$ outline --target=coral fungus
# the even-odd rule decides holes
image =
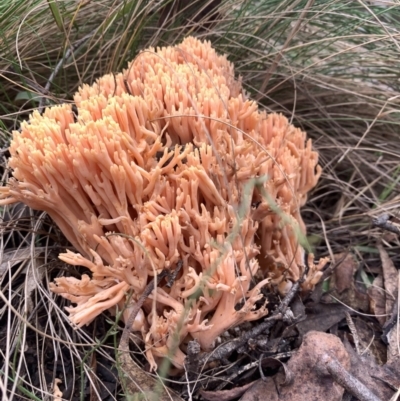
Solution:
[[[187,38],[178,46],[143,50],[121,74],[103,76],[93,85],[80,88],[74,99],[78,112],[76,122],[70,104],[48,108],[42,115],[35,111],[13,136],[9,165],[13,170],[13,177],[0,191],[1,205],[20,201],[35,209],[46,211],[79,253],[67,252],[59,256],[64,262],[89,268],[91,275],[83,274],[81,278],[58,277],[50,289],[76,304],[67,309],[72,322],[78,326],[88,323],[105,310],[125,309],[125,318],[153,276],[165,269],[175,270],[178,265],[182,267],[171,287],[164,281],[153,291],[134,322],[133,330],[141,331],[148,359],[154,369],[158,358],[168,355],[176,366],[182,367],[187,339],[197,339],[203,351],[211,349],[216,338],[227,329],[243,322],[258,319],[267,314],[266,301],[262,302],[261,287],[278,288],[284,291],[300,278],[305,268],[305,254],[298,242],[298,233],[306,231],[299,210],[306,200],[307,192],[315,186],[320,174],[317,156],[304,132],[290,124],[281,114],[267,114],[243,94],[241,82],[235,78],[232,64],[223,56],[218,55],[208,42]],[[311,288],[319,279],[324,260],[315,265],[310,258],[310,270],[302,288]]]

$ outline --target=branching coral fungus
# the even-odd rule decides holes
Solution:
[[[0,191],[2,205],[20,201],[35,209],[47,211],[79,253],[67,252],[59,256],[66,263],[83,266],[91,271],[91,276],[57,278],[51,289],[77,305],[67,308],[71,321],[78,326],[87,324],[103,311],[125,308],[125,320],[151,278],[164,269],[175,270],[178,265],[182,266],[171,287],[164,281],[154,290],[137,317],[133,329],[142,333],[148,359],[154,369],[159,357],[169,356],[177,367],[182,367],[185,345],[189,339],[197,338],[203,350],[211,349],[216,338],[229,327],[267,315],[267,307],[260,290],[264,287],[286,289],[301,277],[305,267],[305,253],[298,242],[298,233],[306,231],[298,209],[306,202],[307,192],[315,186],[320,174],[316,153],[302,131],[289,124],[285,116],[274,114],[268,115],[242,93],[241,83],[234,78],[233,67],[224,56],[218,56],[208,43],[187,37],[179,46],[145,50],[138,55],[123,73],[104,76],[91,86],[84,85],[75,96],[78,115],[75,122],[71,106],[66,104],[49,108],[41,115],[36,111],[13,136],[9,163],[14,177]],[[315,265],[310,258],[308,276],[302,288],[311,288],[319,279],[324,260]]]

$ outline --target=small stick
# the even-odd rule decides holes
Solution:
[[[139,312],[145,301],[154,289],[154,279],[152,279],[146,287],[142,294],[137,301],[134,306],[132,311],[127,320],[120,340],[120,344],[128,344],[131,329],[136,317]],[[157,282],[156,287],[164,277],[168,275],[168,271],[164,270],[159,274],[157,276]]]
[[[126,78],[123,79],[124,85],[128,94],[132,96],[133,96],[128,82]]]
[[[395,302],[393,303],[393,307],[392,312],[389,319],[386,321],[382,328],[382,332],[381,339],[384,343],[388,345],[389,343],[388,337],[387,337],[389,333],[392,329],[398,322],[399,319],[398,314],[398,292],[396,295]]]
[[[325,368],[336,382],[342,386],[346,391],[361,401],[382,401],[376,395],[369,390],[366,386],[344,369],[342,365],[334,358],[325,354],[321,359],[321,369]]]
[[[378,227],[383,229],[384,230],[400,235],[400,228],[396,226],[391,222],[389,221],[390,217],[388,214],[381,214],[383,215],[377,217],[372,220],[372,224],[374,227]]]
[[[356,350],[357,354],[359,355],[361,354],[360,347],[360,343],[358,333],[354,323],[350,315],[346,310],[345,312],[346,320],[351,333],[353,337],[354,343]]]
[[[43,93],[47,95],[50,91],[50,88],[54,80],[58,73],[61,68],[71,55],[77,51],[81,47],[93,36],[96,30],[94,30],[76,42],[72,45],[72,49],[68,48],[61,60],[58,62],[49,78],[44,88]],[[40,100],[38,110],[41,115],[45,106],[46,98],[43,96]]]
[[[157,277],[157,279],[152,279],[150,283],[146,286],[144,291],[136,303],[129,317],[126,322],[120,341],[118,349],[119,353],[119,363],[124,373],[122,377],[125,378],[121,382],[128,399],[139,399],[163,401],[183,401],[181,397],[172,390],[164,386],[163,383],[153,378],[147,373],[131,358],[129,348],[129,338],[133,323],[140,309],[150,294],[155,289],[162,279],[168,275],[168,270],[163,270]]]
[[[183,262],[184,261],[180,260],[176,263],[176,267],[175,270],[168,274],[167,280],[166,287],[171,288],[178,274],[182,268],[183,266]]]

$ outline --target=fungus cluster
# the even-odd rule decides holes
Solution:
[[[202,350],[211,350],[216,338],[230,327],[265,316],[268,312],[260,290],[264,287],[285,291],[302,276],[305,268],[305,252],[299,244],[298,232],[306,233],[299,210],[306,200],[307,192],[315,186],[320,174],[317,156],[304,132],[290,124],[281,114],[267,114],[243,94],[241,82],[235,79],[233,66],[224,56],[218,55],[209,43],[189,37],[177,46],[143,50],[122,73],[105,75],[94,84],[81,87],[73,100],[79,112],[75,115],[70,104],[49,107],[41,116],[36,110],[12,137],[9,163],[14,173],[7,186],[0,188],[0,205],[22,202],[33,208],[47,212],[79,253],[68,251],[59,257],[68,264],[86,267],[91,272],[80,277],[58,277],[50,288],[76,305],[67,308],[71,321],[78,327],[89,323],[104,310],[121,310],[125,319],[151,279],[165,269],[173,271],[181,267],[170,287],[164,279],[151,294],[138,315],[132,329],[141,333],[149,362],[154,369],[160,357],[169,356],[177,367],[182,367],[188,340],[197,338]],[[309,271],[302,289],[309,289],[319,280],[325,259],[316,264],[309,258]]]

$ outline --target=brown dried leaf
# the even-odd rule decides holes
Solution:
[[[155,379],[144,371],[131,357],[128,345],[124,342],[121,341],[118,349],[119,353],[119,376],[127,399],[137,399],[153,401],[183,401],[181,397],[158,380]]]
[[[96,354],[94,351],[91,355],[90,362],[90,369],[88,373],[91,379],[89,382],[90,384],[90,401],[97,401],[98,399],[97,390],[99,386],[97,377],[96,373],[97,369],[97,359]]]
[[[311,400],[340,401],[345,390],[339,385],[328,375],[321,377],[320,373],[315,369],[319,361],[323,355],[327,355],[335,357],[346,370],[350,367],[350,359],[348,354],[339,338],[333,335],[315,331],[311,331],[305,336],[302,344],[297,353],[288,361],[288,367],[294,374],[294,380],[291,386],[280,387],[280,399],[287,401],[291,400],[302,401]]]
[[[374,361],[374,359],[368,356],[358,355],[348,342],[344,341],[346,350],[347,350],[350,357],[351,363],[350,373],[371,390],[382,400],[389,400],[394,392],[393,384],[397,389],[400,385],[400,370],[399,373],[387,366],[381,366]]]
[[[346,316],[345,312],[351,312],[347,307],[343,305],[330,303],[330,304],[321,304],[315,304],[307,305],[306,310],[307,318],[296,325],[297,328],[300,334],[303,335],[311,331],[319,331],[324,332],[330,329],[334,325],[343,320]]]
[[[378,275],[374,280],[372,284],[368,289],[368,295],[370,299],[370,307],[373,314],[375,314],[376,318],[383,327],[387,319],[386,312],[386,299],[385,292],[383,288],[384,283],[383,282],[383,275]]]
[[[289,385],[277,384],[284,383],[283,372],[281,372],[274,378],[269,377],[264,381],[259,381],[245,393],[240,401],[266,400],[278,401],[306,401],[313,400],[336,401],[341,401],[343,396],[344,390],[341,386],[334,382],[330,375],[325,375],[321,376],[321,372],[316,368],[322,356],[333,356],[347,370],[350,366],[350,358],[339,338],[333,335],[315,331],[311,331],[304,336],[303,342],[297,353],[290,359],[287,365],[288,370],[293,373],[293,381]]]
[[[384,282],[384,287],[386,291],[386,314],[391,314],[392,313],[397,291],[397,271],[393,263],[388,254],[381,244],[377,246],[379,250],[382,263],[383,276]]]
[[[387,335],[386,337],[388,341],[388,348],[387,353],[388,361],[397,360],[400,358],[400,317],[398,313],[399,308],[400,296],[399,292],[400,286],[400,270],[397,274],[397,286],[396,290],[397,292],[396,303],[392,312],[391,320],[393,321],[394,325]]]
[[[259,379],[240,399],[240,401],[254,401],[258,400],[279,401],[280,399],[276,387],[275,383],[272,377],[268,377],[264,380]]]
[[[341,261],[335,268],[329,282],[329,292],[321,298],[328,303],[332,301],[332,297],[336,298],[343,303],[353,309],[362,311],[366,313],[369,312],[369,297],[355,285],[354,276],[358,268],[358,264],[353,255],[351,254],[338,254],[334,259]]]
[[[399,342],[400,336],[400,329],[398,319],[397,322],[389,332],[387,335],[388,345],[387,353],[387,357],[389,361],[400,357],[400,346]]]
[[[32,249],[29,247],[21,248],[10,250],[4,252],[0,261],[0,281],[3,276],[8,270],[13,267],[17,264],[22,262],[27,263],[31,257],[32,253]],[[33,251],[34,258],[38,257],[42,253],[47,249],[43,247],[36,247]]]
[[[247,390],[255,384],[255,382],[252,382],[240,387],[236,387],[228,390],[214,391],[206,391],[202,389],[200,391],[201,396],[206,400],[209,401],[229,401],[237,398],[243,394]]]
[[[390,359],[383,368],[378,371],[377,375],[374,371],[373,375],[378,378],[384,382],[394,390],[400,389],[400,357]]]
[[[356,316],[353,321],[356,330],[356,334],[358,338],[360,350],[360,354],[361,354],[367,357],[371,357],[378,365],[382,365],[387,361],[386,352],[386,346],[381,340],[379,335],[380,331],[379,325],[375,322],[366,320],[361,317]]]
[[[347,254],[341,254],[335,255],[335,260],[344,260],[338,265],[337,265],[332,275],[330,282],[330,288],[336,288],[337,293],[341,294],[344,291],[352,288],[353,282],[353,277],[356,272],[358,268],[358,264],[353,255],[349,253]]]

